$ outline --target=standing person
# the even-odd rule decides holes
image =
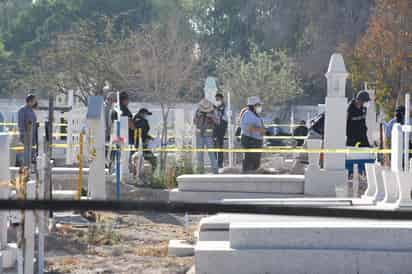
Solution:
[[[124,91],[119,94],[119,98],[120,102],[119,101],[121,116],[129,117],[129,124],[128,122],[129,131],[128,136],[129,134],[129,144],[133,144],[134,130],[135,129],[134,125],[133,120],[132,121],[133,115],[131,111],[130,111],[128,107],[129,103],[129,97],[127,92]],[[118,119],[117,114],[117,112],[113,112],[112,119],[113,121]]]
[[[293,134],[296,137],[307,137],[308,135],[309,130],[308,129],[306,126],[306,121],[302,120],[301,120],[296,128],[294,129]],[[296,139],[296,144],[297,146],[301,146],[303,145],[305,140],[303,139]]]
[[[197,148],[206,148],[210,149],[214,148],[213,139],[213,131],[216,126],[219,122],[218,118],[216,114],[214,105],[210,101],[206,99],[202,99],[200,102],[194,118],[194,123],[196,127],[196,136]],[[208,152],[209,157],[212,167],[213,173],[218,175],[218,165],[216,155],[214,152]],[[198,166],[199,172],[204,173],[204,158],[203,152],[198,152]]]
[[[226,111],[226,105],[224,101],[224,97],[222,93],[217,93],[215,97],[216,101],[216,112],[219,122],[215,127],[214,130],[213,135],[215,144],[215,148],[220,148],[220,149],[224,148],[224,141],[228,126],[228,119]],[[224,156],[223,152],[217,152],[216,155],[218,163],[218,168],[223,168]]]
[[[367,105],[370,100],[370,97],[367,91],[363,90],[357,94],[356,99],[352,100],[347,110],[347,127],[346,134],[347,138],[346,145],[349,146],[370,147],[367,135],[366,116],[367,109]]]
[[[32,94],[27,94],[25,101],[25,105],[20,108],[18,112],[18,122],[19,134],[20,142],[24,144],[25,136],[28,130],[28,125],[30,121],[31,123],[32,146],[37,146],[37,117],[34,111],[38,104],[36,96]],[[31,161],[35,161],[36,157],[36,150],[32,150],[32,157]],[[29,159],[25,158],[29,156],[29,152],[25,151],[24,154],[24,159],[28,162]]]
[[[153,137],[149,135],[150,127],[150,125],[148,121],[148,116],[150,116],[153,114],[147,109],[142,107],[134,117],[133,120],[136,131],[137,130],[141,132],[141,136],[143,148],[144,149],[148,148],[148,145],[149,141],[153,140]],[[150,151],[148,151],[144,150],[143,155],[144,159],[150,162],[152,168],[152,172],[154,172],[157,166],[157,159],[154,154]],[[140,138],[138,137],[135,143],[136,148],[138,148],[140,144],[139,141]]]
[[[262,109],[262,102],[258,96],[253,96],[248,98],[248,110],[243,114],[240,122],[241,126],[241,139],[242,147],[246,149],[262,148],[263,142],[263,138],[266,132],[264,125],[263,120],[260,116]],[[248,152],[244,154],[243,167],[243,173],[254,172],[259,168],[261,159],[261,153],[252,152]]]

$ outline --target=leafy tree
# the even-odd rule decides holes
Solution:
[[[295,63],[282,51],[259,51],[255,45],[251,51],[250,59],[247,60],[239,56],[229,57],[223,57],[218,60],[217,67],[218,77],[222,83],[224,91],[230,91],[233,95],[235,105],[240,108],[245,102],[245,98],[254,95],[259,95],[268,107],[285,102],[300,94],[302,90],[300,80],[297,75]]]
[[[190,99],[192,92],[199,86],[199,82],[201,75],[201,51],[196,51],[196,44],[192,37],[187,33],[187,22],[183,16],[178,14],[175,16],[169,17],[165,24],[153,24],[146,27],[141,31],[132,34],[128,39],[122,51],[123,60],[119,60],[119,71],[123,71],[123,77],[127,82],[133,86],[142,86],[138,91],[139,95],[150,101],[159,102],[162,112],[162,127],[161,140],[163,144],[167,143],[168,137],[168,119],[171,108],[177,103]],[[160,162],[160,171],[165,169],[167,153],[161,153]]]
[[[378,0],[377,5],[370,20],[369,27],[364,35],[351,53],[352,64],[351,68],[355,73],[354,84],[360,86],[364,80],[375,84],[377,91],[377,98],[379,103],[388,114],[392,114],[396,104],[399,104],[403,94],[412,87],[410,75],[412,70],[412,65],[411,61],[412,55],[412,8],[409,0]]]
[[[39,90],[45,90],[56,91],[62,93],[66,93],[70,90],[76,90],[79,97],[86,105],[87,98],[92,95],[104,95],[104,88],[109,85],[113,88],[122,88],[122,76],[116,68],[116,57],[119,53],[119,41],[113,37],[113,26],[111,21],[106,21],[104,26],[105,30],[100,32],[101,25],[98,26],[91,22],[82,22],[71,31],[59,35],[52,41],[52,45],[48,48],[40,51],[38,58],[27,60],[31,63],[27,68],[26,77],[20,81],[23,86],[35,88]]]

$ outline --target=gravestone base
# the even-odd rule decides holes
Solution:
[[[412,262],[408,258],[412,253],[412,240],[409,236],[412,231],[412,221],[393,221],[328,218],[289,216],[265,216],[241,214],[221,214],[202,219],[200,226],[200,235],[195,250],[196,274],[237,273],[243,274],[274,273],[286,274],[290,273],[313,274],[339,273],[344,274],[371,273],[410,273]],[[212,234],[202,234],[202,232],[214,232],[222,235],[225,230],[226,237],[222,239],[214,238]]]
[[[315,165],[309,165],[306,170],[305,175],[304,194],[309,196],[322,197],[336,197],[336,188],[346,188],[348,175],[346,170],[324,170]]]
[[[2,260],[2,265],[4,269],[8,269],[14,267],[17,260],[17,250],[18,252],[17,244],[9,244],[4,250],[0,250],[0,253],[2,253],[2,257],[3,261]]]
[[[223,174],[221,175],[185,175],[178,177],[178,189],[175,189],[170,192],[170,200],[174,201],[192,203],[190,202],[198,203],[217,202],[223,199],[271,198],[303,197],[304,183],[304,175],[279,175],[239,174]]]

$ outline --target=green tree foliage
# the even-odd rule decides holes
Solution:
[[[282,103],[301,93],[301,83],[296,71],[296,64],[282,51],[258,51],[257,47],[253,46],[251,50],[250,58],[246,59],[239,56],[229,57],[221,57],[217,63],[217,71],[224,90],[230,91],[233,95],[235,105],[239,108],[243,106],[246,98],[253,95],[259,95],[269,110],[271,105],[272,106]]]

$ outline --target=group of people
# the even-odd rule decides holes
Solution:
[[[215,97],[215,104],[205,98],[201,100],[194,116],[193,122],[196,127],[196,142],[197,148],[203,149],[204,148],[210,149],[215,148],[222,149],[224,146],[224,141],[228,124],[227,112],[223,94],[217,93]],[[214,175],[219,173],[219,168],[223,168],[223,152],[216,152],[208,152],[208,153]],[[197,155],[198,172],[203,173],[204,171],[204,152],[198,152]]]
[[[142,145],[144,149],[147,148],[149,143],[153,138],[149,133],[151,127],[147,118],[153,114],[146,108],[141,108],[134,116],[129,107],[129,96],[127,92],[124,91],[119,93],[119,110],[115,110],[115,104],[117,101],[117,93],[109,93],[106,97],[104,105],[104,109],[106,128],[106,143],[110,144],[116,134],[114,132],[115,128],[114,125],[114,121],[118,120],[118,111],[120,111],[120,116],[128,118],[128,135],[129,145],[133,146],[137,148],[141,145],[140,140],[142,141]],[[144,150],[143,155],[146,161],[150,162],[153,172],[157,166],[157,160],[154,154],[148,150]],[[108,167],[111,168],[114,158],[114,153],[110,153],[109,155],[105,154],[108,159]]]
[[[223,149],[228,126],[228,116],[223,94],[218,92],[215,97],[215,104],[204,98],[199,103],[193,121],[196,128],[196,142],[197,148],[218,149]],[[264,135],[278,135],[277,128],[266,128],[261,116],[263,104],[258,96],[248,97],[246,107],[241,110],[239,117],[241,146],[246,149],[259,149],[263,147]],[[371,147],[367,135],[366,115],[370,97],[368,92],[363,90],[359,92],[349,104],[347,111],[346,140],[346,145],[356,147]],[[148,117],[153,114],[146,108],[141,108],[134,116],[129,107],[129,97],[127,92],[120,92],[119,100],[120,115],[128,118],[129,136],[129,145],[139,146],[141,139],[143,147],[147,149],[148,143],[154,138],[149,135],[150,127]],[[28,124],[32,124],[32,143],[37,145],[37,118],[34,110],[38,105],[36,95],[30,94],[26,96],[26,103],[18,110],[18,125],[20,140],[23,144],[28,128]],[[114,121],[117,120],[118,110],[114,108],[118,98],[115,93],[110,93],[106,96],[104,108],[106,127],[106,142],[111,143],[114,127]],[[294,135],[322,138],[324,133],[325,114],[323,113],[313,120],[309,132],[302,120],[299,130],[295,129]],[[253,173],[260,167],[261,151],[244,153],[242,168],[243,173]],[[386,140],[389,142],[392,128],[395,123],[405,123],[405,107],[399,105],[395,112],[395,117],[385,125]],[[213,173],[217,174],[224,163],[223,151],[218,152],[208,152]],[[145,149],[144,157],[152,166],[155,171],[157,164],[157,159],[151,151]],[[204,163],[203,152],[198,152],[198,172],[204,173]],[[109,163],[113,163],[114,155],[108,153]],[[298,140],[300,146],[305,140]],[[275,118],[276,125],[280,122]]]

